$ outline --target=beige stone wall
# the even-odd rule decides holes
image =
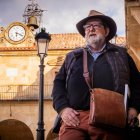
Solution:
[[[38,56],[37,57],[36,52],[32,52],[26,51],[22,52],[18,51],[19,52],[13,51],[15,52],[0,52],[0,86],[7,85],[18,85],[16,86],[23,85],[39,85],[39,70],[40,60]],[[38,101],[30,101],[32,100],[26,101],[14,101],[10,100],[12,101],[0,101],[0,122],[5,121],[3,120],[14,119],[20,121],[24,123],[29,127],[33,134],[35,140],[36,138],[36,132],[38,120],[38,107],[39,109]],[[44,84],[53,84],[53,82],[56,72],[59,70],[60,66],[63,62],[66,51],[55,51],[55,53],[53,52],[49,53],[49,54],[45,59],[44,66],[45,64],[44,73]],[[52,127],[56,114],[56,113],[52,107],[52,101],[50,100],[45,100],[44,103],[44,120],[45,126],[44,124],[45,132],[45,139],[47,136],[48,132]],[[4,93],[0,93],[1,94],[5,94],[6,96],[9,92],[5,90]],[[49,91],[49,96],[51,93],[51,88]],[[29,94],[32,94],[36,91],[31,91],[33,92]]]
[[[12,85],[10,84],[16,85],[20,85],[25,84],[29,85],[34,84],[39,84],[39,66],[40,62],[39,61],[39,57],[35,56],[1,56],[0,59],[0,85]],[[56,67],[55,66],[51,66],[47,65],[47,61],[53,59],[58,58],[54,56],[49,56],[45,58],[45,67],[44,71],[45,79],[45,83],[52,83],[53,81],[54,75],[54,71],[52,70]]]
[[[140,44],[140,16],[140,1],[125,0],[125,12],[126,28],[126,41],[127,47],[131,56],[132,56],[140,72],[140,46],[139,48]]]
[[[17,101],[14,102],[12,101],[8,102],[0,102],[0,123],[5,120],[12,119],[14,119],[22,122],[26,124],[30,129],[34,137],[35,140],[36,138],[36,134],[37,134],[36,130],[38,126],[37,124],[38,122],[38,102],[36,101],[25,101],[21,102]],[[45,101],[44,104],[44,120],[45,126],[44,124],[45,134],[45,139],[47,136],[48,132],[52,127],[56,114],[52,107],[52,102],[50,101]],[[17,132],[18,134],[18,129]]]

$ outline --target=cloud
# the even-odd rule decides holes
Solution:
[[[118,34],[121,36],[125,36],[125,13],[121,11],[125,11],[124,10],[123,6],[122,9],[121,7],[113,17],[115,20],[117,24],[117,29],[118,27],[117,31],[117,35]],[[121,16],[120,17],[120,15],[121,15]]]
[[[99,1],[91,0],[78,0],[64,1],[62,0],[57,3],[56,1],[55,4],[54,8],[53,9],[51,5],[54,1],[52,0],[50,5],[49,1],[48,4],[48,10],[46,14],[46,20],[44,17],[43,21],[47,23],[46,26],[47,29],[51,31],[49,32],[55,33],[55,32],[59,33],[72,32],[77,32],[76,28],[75,26],[77,22],[86,17],[91,9],[93,9],[104,13],[107,15],[112,17],[115,21],[118,27],[118,30],[117,34],[124,35],[125,35],[124,24],[124,5],[123,0],[114,0],[110,1],[106,0],[97,0]]]
[[[47,30],[51,33],[68,33],[77,32],[76,27],[76,23],[87,16],[90,10],[93,9],[104,13],[112,17],[116,21],[118,28],[118,34],[123,35],[125,34],[124,27],[124,0],[69,0],[41,0],[36,0],[42,10],[48,10],[43,12],[43,21],[42,26],[45,26]],[[23,17],[22,16],[24,13],[25,7],[32,1],[27,0],[22,1],[16,0],[0,0],[0,15],[1,19],[0,22],[0,26],[8,26],[11,22],[18,21],[23,21]]]

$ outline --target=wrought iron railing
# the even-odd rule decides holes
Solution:
[[[39,96],[39,85],[0,85],[0,98],[1,102],[3,100],[38,100]],[[45,85],[44,88],[44,99],[51,99],[52,86],[54,85],[51,84],[49,85]]]

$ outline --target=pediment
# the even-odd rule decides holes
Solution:
[[[63,64],[65,57],[66,56],[58,56],[57,58],[49,60],[47,63],[49,66],[61,66]]]

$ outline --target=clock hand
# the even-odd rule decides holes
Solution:
[[[16,38],[18,33],[16,32],[15,32],[16,34]]]
[[[17,32],[16,33],[16,37],[17,35],[17,34],[21,36],[23,36],[23,35]]]

